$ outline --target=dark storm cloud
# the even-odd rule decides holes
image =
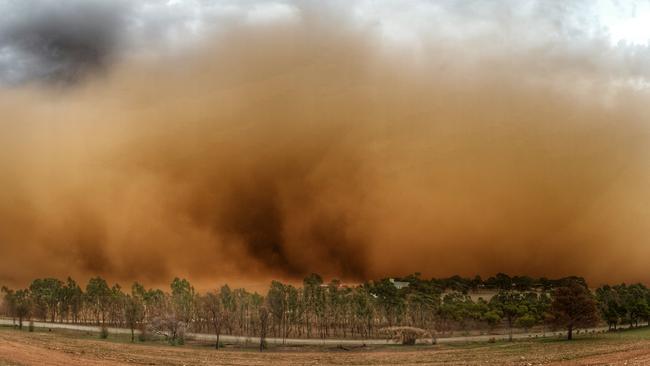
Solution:
[[[0,30],[0,49],[2,53],[0,60],[0,81],[14,84],[35,80],[56,83],[71,83],[79,80],[89,73],[105,69],[114,57],[120,41],[120,31],[124,29],[128,10],[125,2],[120,1],[80,0],[53,1],[49,0],[27,0],[0,4],[4,13]]]

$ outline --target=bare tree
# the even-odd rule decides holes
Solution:
[[[216,336],[217,337],[215,345],[215,349],[219,349],[219,342],[221,331],[223,325],[224,319],[224,310],[221,299],[218,293],[210,292],[201,298],[201,309],[205,317],[205,319],[209,321],[213,328]]]

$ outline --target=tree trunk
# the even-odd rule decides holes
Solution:
[[[509,331],[508,338],[509,342],[512,342],[513,340],[513,332],[512,323],[512,319],[508,319],[508,325]]]
[[[573,339],[572,337],[573,329],[573,325],[569,325],[568,328],[567,336],[567,340],[571,340]]]

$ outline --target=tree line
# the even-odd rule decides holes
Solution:
[[[387,278],[347,286],[336,279],[326,283],[317,273],[307,276],[300,287],[273,280],[266,294],[262,295],[242,289],[231,289],[228,285],[203,293],[198,293],[187,279],[174,278],[168,291],[146,287],[136,282],[127,291],[117,284],[111,286],[101,277],[91,278],[83,289],[72,277],[64,281],[53,278],[36,279],[27,288],[14,290],[3,286],[3,314],[13,319],[21,329],[25,320],[38,319],[45,321],[93,324],[129,328],[133,341],[137,330],[141,337],[157,335],[166,338],[172,343],[182,343],[186,332],[209,333],[260,337],[262,342],[267,335],[282,338],[349,338],[366,339],[383,337],[386,329],[414,328],[434,338],[454,331],[509,332],[511,339],[514,329],[526,331],[535,328],[546,330],[565,329],[570,340],[574,330],[602,323],[614,329],[621,325],[637,326],[650,319],[650,291],[642,284],[603,286],[591,292],[584,279],[577,277],[554,279],[511,276],[501,273],[484,280],[480,277],[468,278],[457,276],[441,279],[423,279],[418,273],[394,280]]]

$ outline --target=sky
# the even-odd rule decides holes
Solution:
[[[351,281],[421,272],[424,277],[505,273],[552,277],[581,274],[592,283],[650,281],[646,259],[650,254],[650,127],[648,123],[650,88],[650,1],[410,1],[161,1],[1,0],[0,5],[0,251],[0,284],[22,285],[39,276],[72,277],[84,280],[97,274],[125,284],[135,280],[159,286],[180,275],[205,288],[224,282],[253,287],[274,278],[295,281],[312,272]]]

